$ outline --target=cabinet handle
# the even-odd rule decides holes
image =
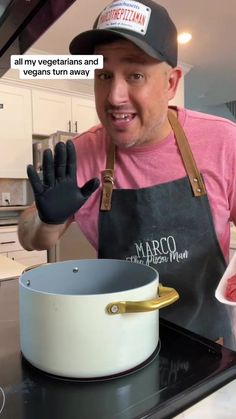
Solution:
[[[75,132],[78,133],[78,124],[76,120],[75,123]]]
[[[69,119],[69,132],[71,132],[71,121]]]
[[[1,245],[8,244],[12,244],[17,242],[15,241],[6,241],[4,242],[0,242]]]

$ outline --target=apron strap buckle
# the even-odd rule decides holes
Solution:
[[[112,194],[114,183],[114,170],[110,169],[107,169],[101,172],[102,178],[102,185],[103,183],[102,191],[102,195],[100,209],[104,211],[109,211],[111,208],[111,204]]]

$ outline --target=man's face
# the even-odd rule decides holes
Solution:
[[[102,123],[115,144],[120,147],[126,148],[137,145],[147,145],[159,141],[169,134],[170,128],[167,118],[168,101],[174,96],[180,74],[178,70],[172,69],[166,62],[159,62],[142,51],[131,42],[124,40],[121,40],[108,44],[101,45],[96,48],[95,54],[100,54],[104,56],[104,68],[96,70],[95,75],[95,91],[96,107],[99,118]],[[172,78],[175,84],[173,86]]]

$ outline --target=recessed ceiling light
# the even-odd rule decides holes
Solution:
[[[192,37],[191,33],[187,32],[182,32],[184,33],[180,33],[178,36],[178,43],[181,44],[185,44],[189,42],[191,42],[189,41],[193,38]]]

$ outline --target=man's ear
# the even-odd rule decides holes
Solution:
[[[169,73],[168,86],[168,100],[170,100],[174,98],[179,84],[179,82],[182,76],[182,71],[180,67],[176,67],[172,69],[171,69]]]

